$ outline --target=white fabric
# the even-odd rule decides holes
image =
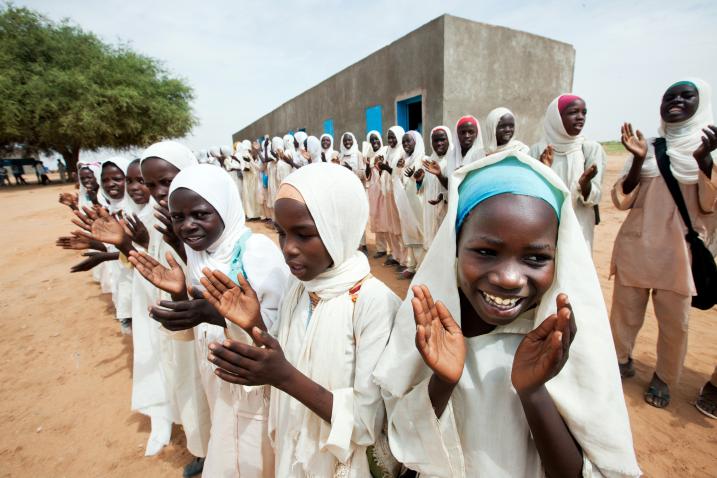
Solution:
[[[697,110],[693,116],[682,122],[676,123],[666,123],[661,118],[658,134],[666,139],[667,151],[670,161],[670,167],[675,179],[684,184],[696,184],[699,176],[698,164],[693,155],[694,151],[700,146],[703,134],[702,129],[714,124],[714,120],[712,108],[712,95],[710,85],[703,80],[696,78],[687,78],[697,87],[699,94],[699,102]],[[648,153],[641,170],[641,177],[655,177],[661,175],[654,154],[654,149],[650,147]],[[629,171],[632,163],[632,156],[625,164],[625,171]],[[650,146],[654,143],[654,139],[649,139]]]
[[[453,143],[454,145],[453,154],[447,158],[447,167],[446,174],[448,177],[452,176],[453,172],[465,165],[470,164],[484,157],[485,154],[480,124],[476,117],[467,115],[473,119],[477,129],[477,136],[473,144],[464,156],[462,152],[458,135],[458,125],[460,119],[456,122],[456,126],[453,132]]]
[[[489,112],[485,124],[485,128],[487,139],[485,146],[485,154],[488,155],[505,151],[519,151],[527,154],[530,148],[523,143],[515,139],[517,128],[517,121],[512,111],[504,107],[498,107]],[[504,145],[498,146],[497,142],[496,131],[501,118],[506,115],[510,115],[516,122],[516,128],[512,138]]]
[[[523,334],[555,312],[555,299],[559,293],[567,293],[577,321],[577,333],[570,349],[570,356],[560,373],[545,385],[563,419],[582,449],[585,457],[606,477],[634,477],[639,476],[608,318],[598,278],[589,251],[585,245],[570,201],[565,200],[562,205],[556,250],[555,279],[535,310],[534,320],[523,330],[501,330],[469,340],[477,343],[470,346],[463,375],[439,423],[420,389],[425,386],[432,372],[424,363],[414,344],[416,328],[411,305],[412,292],[401,305],[389,343],[373,376],[382,389],[388,412],[391,449],[398,460],[430,476],[497,476],[491,473],[489,445],[475,445],[488,436],[513,453],[503,457],[510,460],[533,453],[522,449],[535,446],[508,415],[494,411],[494,405],[518,400],[509,382],[511,363],[502,354],[514,349],[516,338],[509,333]],[[412,284],[427,284],[434,299],[442,301],[460,325],[461,319],[456,273],[456,222],[459,184],[470,171],[495,163],[509,156],[515,156],[545,178],[567,198],[570,194],[559,177],[547,166],[522,153],[511,152],[491,155],[457,171],[448,183],[450,187],[448,213]],[[493,363],[502,368],[484,379],[480,376],[488,371],[481,364],[494,354]],[[431,429],[440,437],[439,444],[424,438],[417,431]],[[506,327],[520,327],[520,321],[525,315]],[[539,471],[531,469],[530,473],[516,476],[535,476]],[[424,420],[432,421],[424,427],[417,423]],[[493,353],[483,350],[483,346],[495,348]],[[413,417],[411,422],[406,422],[406,413]],[[479,388],[471,388],[477,381]]]
[[[282,160],[277,161],[277,183],[279,184],[294,170],[293,166]],[[283,138],[283,151],[284,155],[294,160],[295,156],[294,140],[292,136],[287,134]]]
[[[544,123],[544,139],[530,148],[530,155],[537,159],[549,144],[553,146],[554,151],[552,169],[563,181],[569,187],[574,210],[582,229],[584,237],[589,249],[592,250],[595,224],[595,215],[594,206],[600,203],[602,191],[602,183],[607,164],[604,151],[599,143],[586,140],[583,135],[571,136],[566,132],[558,108],[558,102],[561,96],[557,96],[548,107]],[[579,184],[579,180],[584,171],[593,165],[597,166],[597,174],[591,179],[591,191],[587,198],[583,197]]]
[[[168,162],[180,170],[192,165],[198,164],[198,160],[187,147],[175,141],[166,140],[153,144],[143,151],[141,158],[141,162],[153,157],[159,158]]]
[[[361,172],[362,166],[361,155],[358,148],[358,144],[354,135],[350,132],[346,132],[341,137],[339,148],[340,163],[343,165],[348,165],[357,176]],[[348,149],[345,148],[343,138],[348,135],[352,140],[352,146]]]
[[[125,199],[129,196],[125,193],[123,197],[119,199],[114,199],[110,197],[104,189],[102,184],[101,175],[99,184],[101,193],[107,202],[108,206],[108,211],[112,214],[119,212],[125,207]],[[129,160],[123,157],[117,156],[104,159],[101,161],[100,170],[100,175],[105,165],[112,164],[116,166],[126,175],[126,171],[129,164]]]
[[[425,157],[425,148],[420,134],[414,131],[409,131],[416,144],[413,153],[405,159],[404,167],[392,166],[392,188],[396,205],[399,215],[401,227],[401,233],[403,241],[406,246],[423,245],[422,225],[422,214],[420,202],[417,195],[417,187],[414,178],[406,178],[404,173],[407,168],[422,169],[422,162]],[[403,137],[399,137],[397,147],[401,147]]]
[[[321,141],[314,136],[309,136],[307,140],[307,150],[311,157],[311,162],[314,163],[321,162],[321,152],[322,154]]]
[[[383,419],[378,390],[371,381],[370,374],[385,343],[392,314],[393,294],[382,284],[367,294],[367,309],[358,309],[364,293],[363,285],[355,308],[348,291],[370,273],[369,261],[357,250],[368,219],[368,203],[364,189],[359,180],[346,168],[330,163],[318,163],[299,169],[285,180],[301,194],[317,228],[322,241],[333,261],[333,266],[311,281],[302,282],[292,277],[282,302],[279,322],[274,330],[287,358],[297,369],[334,394],[331,424],[327,423],[295,399],[273,388],[270,403],[270,432],[277,455],[277,476],[296,477],[368,476],[368,465],[364,448],[372,443]],[[308,291],[318,294],[319,302],[308,320]]]
[[[445,215],[448,190],[443,186],[438,177],[426,171],[421,190],[423,209],[423,243],[424,249],[428,250]],[[439,130],[443,130],[446,134],[449,144],[447,152],[443,156],[439,156],[434,150],[429,160],[434,161],[440,165],[441,171],[445,174],[448,159],[453,153],[454,146],[452,142],[451,131],[445,126],[440,125],[433,128],[430,133],[429,138],[432,140],[433,133]],[[437,199],[442,193],[443,201],[436,205],[433,205],[428,202]]]
[[[79,179],[80,170],[87,168],[92,172],[98,185],[101,185],[101,166],[99,162],[78,162],[77,167],[78,180],[79,184],[78,199],[78,207],[81,212],[83,207],[88,207],[90,208],[94,205],[88,195],[88,192]],[[102,195],[98,189],[98,200]]]
[[[329,148],[323,150],[323,146],[321,151],[324,155],[326,162],[330,162],[338,153],[334,150],[334,140],[332,135],[328,134],[322,134],[319,141],[323,141],[324,137],[329,138],[330,142]]]

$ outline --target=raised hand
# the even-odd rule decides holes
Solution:
[[[155,229],[162,233],[164,241],[178,251],[182,249],[181,242],[174,232],[172,226],[171,218],[169,212],[167,202],[162,199],[155,207],[155,212],[154,216],[159,220],[161,224],[154,224]]]
[[[130,237],[132,241],[140,245],[146,249],[149,244],[149,233],[145,226],[135,213],[131,215],[126,215],[121,223],[123,226],[126,234]]]
[[[131,251],[128,259],[140,274],[151,283],[160,289],[174,296],[179,296],[184,294],[186,290],[185,279],[184,273],[170,252],[166,252],[166,258],[170,268],[165,267],[156,260],[144,252]]]
[[[578,183],[581,190],[581,193],[584,199],[588,199],[587,198],[591,192],[592,186],[591,180],[596,176],[598,171],[597,167],[594,163],[584,171],[579,179]]]
[[[423,169],[416,169],[413,176],[416,182],[420,182],[424,179],[425,173]]]
[[[647,142],[640,130],[633,131],[631,123],[625,122],[621,128],[621,141],[623,145],[634,157],[637,161],[643,161],[647,154],[648,147]]]
[[[415,169],[413,168],[406,168],[404,172],[404,175],[409,178],[413,176]]]
[[[441,192],[437,198],[432,200],[428,200],[428,203],[431,205],[435,205],[433,206],[440,204],[443,200],[443,195]]]
[[[158,305],[150,308],[150,316],[162,324],[164,328],[172,331],[176,331],[190,329],[203,322],[224,327],[225,323],[224,318],[203,298],[203,294],[198,289],[194,288],[190,291],[194,299],[190,300],[164,301],[160,301]]]
[[[91,240],[81,235],[74,234],[71,236],[67,236],[59,237],[56,242],[56,246],[60,247],[64,249],[73,250],[85,250],[91,248]]]
[[[97,252],[86,252],[81,255],[87,258],[71,268],[71,273],[81,272],[90,270],[101,263],[109,259],[107,256],[107,253]]]
[[[94,220],[97,215],[94,209],[83,207],[82,211],[76,210],[72,211],[76,217],[71,220],[71,222],[85,231],[91,233]]]
[[[411,302],[413,309],[416,326],[415,344],[424,361],[440,379],[447,383],[454,384],[458,383],[463,371],[466,353],[465,341],[460,326],[455,322],[450,313],[441,302],[434,302],[428,288],[424,285],[412,287],[414,297]]]
[[[577,331],[575,319],[567,294],[559,294],[556,299],[557,311],[524,337],[515,353],[514,358],[511,377],[512,384],[518,393],[530,392],[539,388],[561,371],[569,356],[569,349]]]
[[[106,209],[101,208],[96,211],[88,210],[88,215],[93,221],[91,229],[91,233],[86,235],[86,237],[117,246],[121,246],[126,239],[125,230],[117,219],[108,213]]]
[[[77,209],[78,202],[78,198],[76,194],[64,192],[59,194],[58,202],[67,206],[74,210]]]
[[[397,167],[400,168],[402,168],[405,164],[405,160],[404,158],[400,158],[397,163]]]
[[[701,139],[701,144],[693,154],[698,163],[699,167],[709,176],[712,167],[711,152],[717,149],[717,127],[713,125],[710,125],[702,130],[704,134]]]
[[[213,271],[205,267],[202,271],[205,277],[199,280],[205,288],[204,298],[224,317],[250,334],[253,326],[265,330],[266,328],[261,318],[260,305],[257,295],[241,273],[237,275],[238,286],[229,277],[220,271]]]
[[[553,162],[554,156],[554,151],[552,145],[548,145],[545,149],[541,154],[539,160],[544,164],[549,167],[551,167]]]
[[[209,345],[210,351],[207,359],[217,367],[215,374],[229,383],[254,386],[267,384],[281,388],[295,369],[286,359],[282,349],[278,341],[265,331],[256,327],[250,330],[250,334],[257,346],[250,345],[227,339],[222,343],[213,343]]]
[[[423,162],[423,166],[424,168],[427,172],[436,176],[441,176],[442,172],[440,166],[438,162],[431,160],[424,160]]]

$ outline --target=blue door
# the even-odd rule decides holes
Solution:
[[[375,130],[382,134],[382,105],[377,105],[366,108],[365,112],[366,118],[366,135],[370,131]]]
[[[415,130],[422,134],[422,95],[418,95],[397,102],[396,105],[397,123],[406,131]]]
[[[334,124],[333,119],[329,118],[329,119],[324,120],[323,125],[324,134],[328,134],[332,136],[333,138],[334,134]]]

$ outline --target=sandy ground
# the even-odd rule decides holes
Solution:
[[[69,210],[55,202],[59,192],[72,190],[70,185],[42,187],[0,188],[0,203],[3,212],[0,222],[0,330],[4,339],[0,344],[0,425],[0,477],[178,477],[189,458],[180,427],[175,429],[172,442],[158,457],[144,458],[143,453],[149,430],[148,419],[130,411],[132,339],[120,336],[109,295],[103,295],[89,273],[69,274],[69,267],[78,261],[79,253],[54,248],[55,238],[71,230]],[[690,327],[690,343],[683,377],[669,408],[661,411],[644,404],[642,394],[651,376],[655,359],[656,323],[651,309],[638,341],[635,356],[637,376],[625,383],[625,398],[628,405],[638,457],[646,476],[715,476],[717,464],[717,422],[704,417],[691,403],[717,362],[717,311],[693,311]],[[595,260],[609,307],[613,284],[608,279],[609,262],[613,239],[625,214],[615,210],[606,194],[602,206],[603,223],[598,227],[595,243]],[[403,297],[409,282],[397,280],[394,272],[372,260],[373,272]],[[622,166],[622,157],[612,156],[605,184],[608,190]],[[260,225],[255,229],[273,235],[267,227]]]

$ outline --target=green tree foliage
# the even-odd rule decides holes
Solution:
[[[20,143],[33,149],[60,152],[70,168],[75,167],[81,149],[141,147],[164,138],[185,136],[197,122],[191,112],[192,89],[180,79],[172,78],[158,61],[135,52],[126,46],[105,45],[98,37],[65,20],[57,24],[29,9],[5,5],[0,8],[0,130],[0,146],[7,147]]]

